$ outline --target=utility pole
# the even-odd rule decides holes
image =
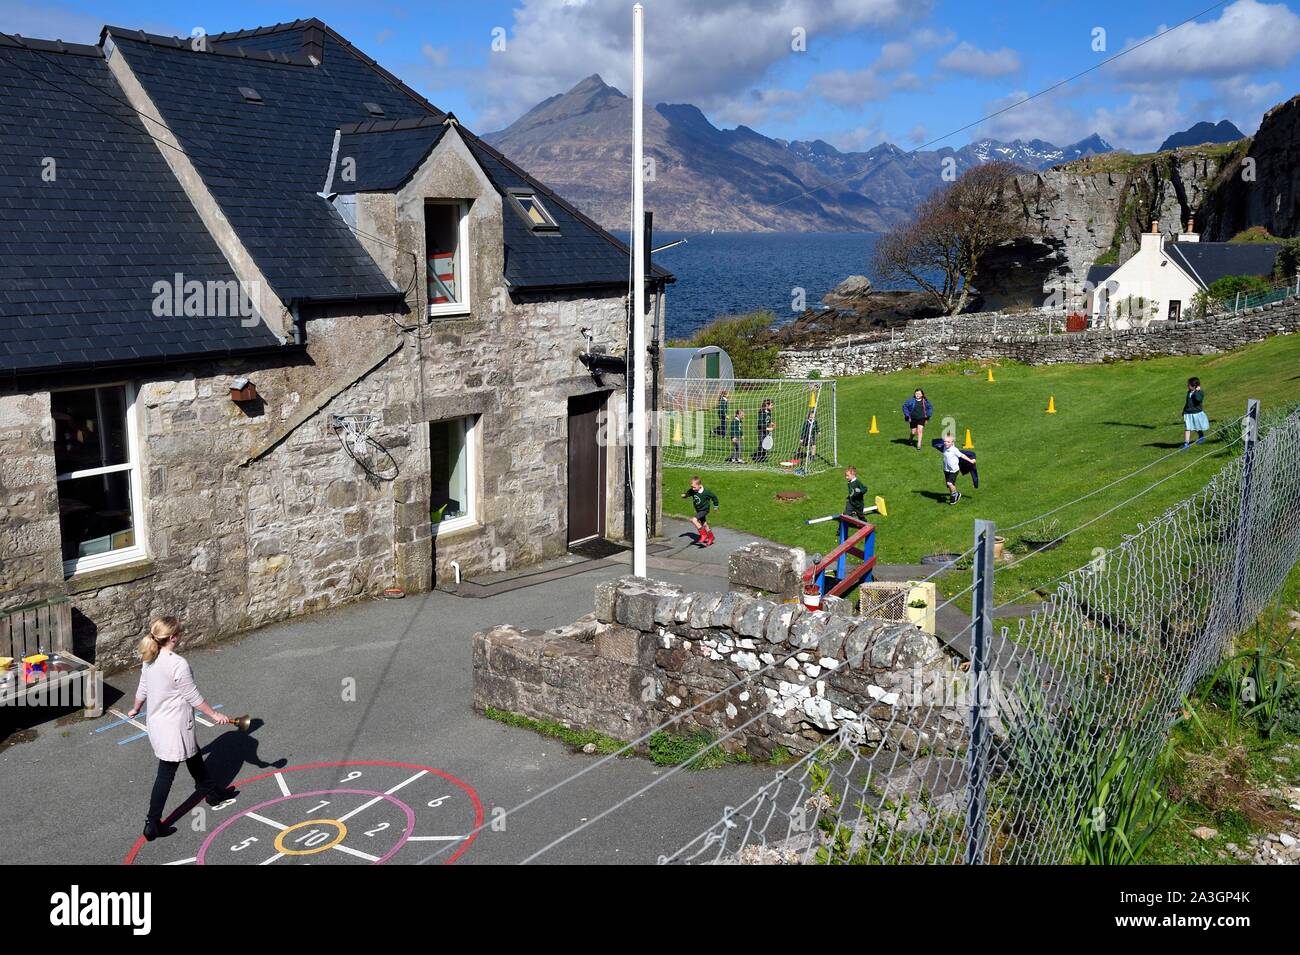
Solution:
[[[628,357],[629,386],[633,388],[631,421],[632,445],[633,574],[640,577],[647,577],[646,418],[645,355],[645,257],[643,170],[644,32],[642,4],[633,5],[633,149],[632,248],[633,268],[632,352]]]

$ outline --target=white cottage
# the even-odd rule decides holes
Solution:
[[[1227,276],[1271,276],[1279,245],[1271,243],[1201,242],[1191,220],[1180,236],[1166,236],[1159,231],[1158,222],[1152,221],[1151,231],[1142,235],[1137,252],[1119,267],[1092,266],[1087,273],[1088,311],[1092,325],[1103,325],[1121,329],[1144,326],[1153,321],[1178,321],[1188,312],[1195,296],[1216,281]]]

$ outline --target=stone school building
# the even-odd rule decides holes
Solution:
[[[586,539],[625,537],[626,442],[604,439],[607,413],[622,415],[627,396],[629,249],[317,19],[240,32],[177,40],[107,26],[94,47],[30,39],[0,40],[0,611],[65,594],[73,604],[75,650],[109,669],[133,663],[133,646],[153,615],[176,614],[198,641],[399,587],[410,592],[538,562]],[[652,269],[646,324],[660,341],[668,273]]]

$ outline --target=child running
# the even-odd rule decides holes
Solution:
[[[949,504],[955,504],[960,500],[962,495],[956,488],[956,481],[960,473],[960,467],[962,460],[974,465],[974,459],[955,446],[955,436],[946,433],[943,438],[943,443],[940,449],[943,461],[944,480],[949,493]]]
[[[844,514],[861,520],[865,520],[865,495],[867,491],[866,485],[858,479],[855,466],[848,466],[844,473],[847,484],[847,495]]]
[[[1183,413],[1185,428],[1184,442],[1182,447],[1186,449],[1190,446],[1192,430],[1198,432],[1197,444],[1203,444],[1205,439],[1205,433],[1209,428],[1209,421],[1204,409],[1204,394],[1198,377],[1190,377],[1187,383],[1188,388]]]
[[[933,416],[933,407],[922,389],[917,388],[912,397],[904,402],[902,407],[903,415],[909,426],[910,433],[915,439],[917,450],[922,447],[924,428],[929,419]]]
[[[719,499],[715,494],[704,487],[699,476],[693,476],[691,481],[689,490],[681,494],[683,498],[691,497],[695,513],[692,522],[699,532],[697,543],[704,547],[711,546],[714,542],[714,535],[708,525],[708,519],[711,509],[720,507]]]

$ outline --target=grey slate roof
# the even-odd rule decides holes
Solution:
[[[319,196],[337,127],[371,118],[364,104],[370,101],[396,113],[412,109],[411,97],[363,66],[327,37],[324,63],[316,67],[303,57],[241,56],[236,47],[212,43],[210,53],[193,51],[188,42],[105,28],[178,139],[264,276],[286,303],[401,296],[328,201]],[[262,102],[246,102],[239,88],[255,89]]]
[[[524,218],[507,202],[504,209],[505,278],[513,288],[560,288],[584,285],[628,285],[630,251],[627,245],[601,228],[548,188],[530,176],[500,153],[462,127],[461,131],[470,150],[503,196],[513,189],[532,191],[539,195],[559,227],[558,232],[534,232]],[[671,273],[655,265],[649,276],[662,281],[672,281]]]
[[[124,57],[263,273],[285,302],[402,298],[330,203],[321,195],[337,129],[368,158],[358,189],[396,189],[443,135],[445,114],[316,19],[211,37],[207,53],[191,49],[189,41],[105,26],[101,48],[30,40],[0,46],[0,374],[209,356],[283,347],[262,322],[247,326],[237,318],[153,317],[153,284],[181,273],[185,280],[236,282],[236,277],[106,64],[104,55]],[[462,127],[464,138],[502,195],[515,188],[536,191],[561,228],[535,233],[509,202],[505,204],[506,279],[515,288],[547,289],[626,285],[629,253],[625,245]],[[40,180],[41,160],[50,155],[60,163],[55,183]],[[670,282],[671,274],[656,267],[652,276]],[[240,88],[257,92],[252,103]]]
[[[210,36],[212,53],[193,52],[186,41],[106,28],[187,148],[194,143],[194,161],[264,271],[283,297],[307,299],[379,293],[391,287],[331,206],[315,194],[322,189],[336,131],[377,121],[367,104],[375,104],[385,112],[381,121],[443,119],[445,115],[320,21],[315,19]],[[534,233],[519,215],[505,214],[506,278],[512,287],[538,289],[627,284],[628,247],[462,127],[462,134],[500,192],[519,187],[539,193],[560,226],[558,233]],[[378,170],[376,181],[389,182],[414,170],[399,168],[426,144],[414,131],[401,146],[404,158]],[[237,87],[255,88],[263,99],[261,104],[244,103]],[[302,53],[308,42],[318,44],[321,59],[317,66]],[[671,274],[656,268],[654,276],[671,281]]]
[[[1085,279],[1086,283],[1092,288],[1098,288],[1118,269],[1118,265],[1093,265],[1088,268]]]
[[[1165,253],[1205,288],[1224,277],[1241,275],[1252,276],[1271,276],[1279,245],[1271,243],[1187,242],[1170,241],[1164,244]]]
[[[447,127],[441,118],[426,117],[421,119],[390,121],[376,121],[344,127],[340,132],[337,160],[333,174],[325,188],[329,192],[348,194],[360,192],[396,190],[405,182],[428,156],[440,140]],[[343,175],[342,166],[349,158],[354,164],[355,179],[350,181]]]
[[[135,112],[128,107],[98,48],[23,39],[22,46],[0,39],[0,375],[50,370],[69,371],[114,364],[242,352],[281,347],[262,321],[246,328],[239,317],[155,317],[153,284],[182,273],[185,280],[232,282],[236,277]],[[55,181],[42,180],[45,157],[54,159]]]

